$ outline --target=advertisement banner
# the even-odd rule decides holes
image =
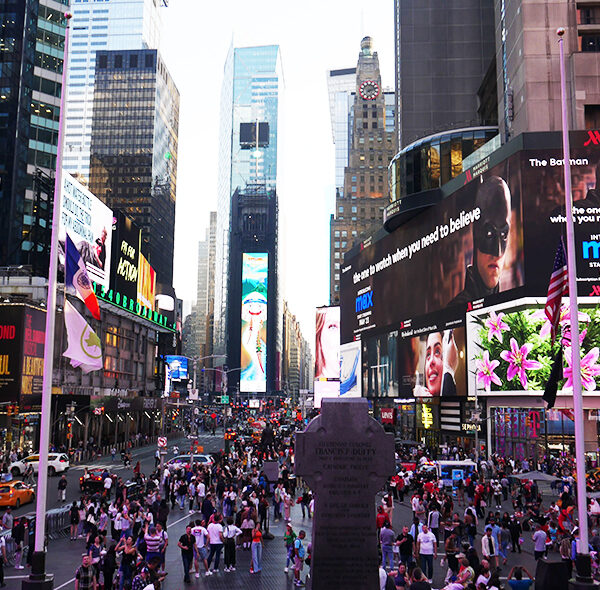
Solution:
[[[340,393],[340,310],[339,306],[316,308],[316,332],[314,393],[315,407],[320,408],[322,397],[339,397]]]
[[[348,397],[361,397],[362,393],[361,366],[361,343],[358,341],[348,343],[340,346],[340,364],[341,368],[340,383],[340,395]]]
[[[140,246],[140,231],[130,219],[120,211],[115,211],[113,230],[114,258],[114,277],[111,283],[111,288],[129,300],[138,301],[138,285]]]
[[[242,263],[241,343],[241,359],[240,392],[266,392],[267,334],[268,261],[268,253],[243,253]]]
[[[156,283],[156,273],[152,266],[149,263],[144,255],[140,253],[139,257],[138,274],[137,299],[139,303],[151,309],[155,309]]]
[[[88,274],[91,280],[107,288],[110,282],[112,238],[112,226],[113,216],[112,211],[85,187],[67,173],[63,172],[62,181],[63,185],[60,197],[60,208],[59,241],[63,260],[66,235],[67,231],[85,263]]]
[[[184,379],[188,379],[188,358],[183,356],[173,355],[164,356],[168,374],[168,379],[171,381],[179,381]]]
[[[16,304],[2,304],[0,308],[0,402],[13,402],[22,404],[26,406],[39,405],[42,391],[45,326],[46,311],[28,305]]]
[[[368,246],[357,256],[341,266],[342,342],[349,342],[367,331],[400,324],[415,317],[438,312],[448,321],[464,318],[467,305],[474,301],[519,287],[524,284],[520,165],[518,153],[487,171],[479,178],[465,185],[439,203],[420,214],[393,233]]]

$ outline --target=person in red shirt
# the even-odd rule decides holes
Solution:
[[[382,505],[378,506],[378,512],[376,516],[376,522],[377,530],[380,531],[380,530],[383,526],[385,522],[389,520],[388,516],[384,511],[384,509]]]

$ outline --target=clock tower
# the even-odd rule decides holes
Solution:
[[[396,151],[396,135],[394,122],[395,96],[393,91],[385,91],[382,86],[378,55],[373,50],[372,38],[366,36],[361,42],[356,74],[356,88],[349,118],[350,135],[349,140],[348,161],[344,171],[344,188],[336,194],[336,209],[330,224],[331,255],[330,278],[330,304],[339,305],[339,278],[344,254],[363,236],[381,228],[383,211],[389,201],[388,166]]]

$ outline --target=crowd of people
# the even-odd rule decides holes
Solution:
[[[250,554],[250,574],[259,575],[262,569],[263,540],[269,533],[270,513],[275,521],[282,520],[286,523],[285,547],[287,554],[286,574],[292,568],[295,586],[303,586],[302,573],[306,559],[310,560],[310,545],[305,544],[305,531],[294,532],[290,520],[290,511],[293,504],[301,504],[303,513],[309,518],[314,507],[310,491],[305,488],[296,489],[296,479],[292,477],[294,460],[293,448],[275,435],[258,443],[236,441],[228,454],[220,453],[212,464],[166,464],[162,471],[159,466],[147,478],[140,469],[133,468],[134,481],[143,491],[138,498],[127,497],[127,487],[120,478],[96,493],[83,495],[79,503],[74,502],[70,509],[72,542],[85,541],[85,552],[76,574],[77,590],[86,590],[101,582],[105,590],[130,588],[136,590],[159,588],[167,575],[165,559],[167,551],[178,550],[181,555],[184,583],[190,583],[192,576],[234,575],[238,566],[237,554],[247,550]],[[167,529],[168,515],[174,510],[190,514],[185,533],[177,539],[170,538]],[[277,472],[272,482],[261,468],[266,459],[277,466]],[[103,477],[115,479],[107,470]]]
[[[431,590],[438,556],[445,583],[435,586],[447,590],[475,590],[528,589],[533,583],[533,578],[525,568],[516,565],[508,574],[502,568],[507,565],[509,554],[521,554],[526,537],[531,540],[535,560],[552,553],[564,562],[571,576],[579,545],[579,530],[573,515],[575,501],[572,495],[574,482],[569,460],[553,460],[545,466],[557,475],[552,494],[545,501],[535,480],[515,477],[530,470],[529,462],[495,456],[479,462],[477,471],[447,486],[434,470],[426,468],[431,459],[415,449],[404,449],[396,456],[399,461],[414,461],[414,468],[402,470],[390,479],[377,514],[378,539],[381,551],[380,588],[398,590]],[[393,528],[393,512],[398,503],[410,507],[413,518],[397,531]],[[600,522],[600,504],[592,499],[587,507],[590,525],[597,526]],[[600,536],[594,528],[590,544],[593,557],[600,549]]]

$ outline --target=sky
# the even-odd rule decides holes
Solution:
[[[239,0],[169,0],[169,7],[163,10],[163,30],[161,52],[180,93],[180,105],[174,274],[174,286],[187,314],[196,296],[197,243],[204,238],[210,211],[216,210],[220,99],[224,63],[231,43],[236,47],[276,44],[280,45],[285,83],[285,96],[279,140],[282,146],[278,175],[282,181],[278,191],[280,210],[280,235],[283,296],[300,322],[302,333],[312,343],[314,337],[315,307],[329,304],[329,220],[335,205],[334,178],[334,154],[326,79],[326,70],[356,67],[362,37],[369,35],[379,56],[383,87],[394,87],[394,33],[392,0],[257,0],[250,2]]]

